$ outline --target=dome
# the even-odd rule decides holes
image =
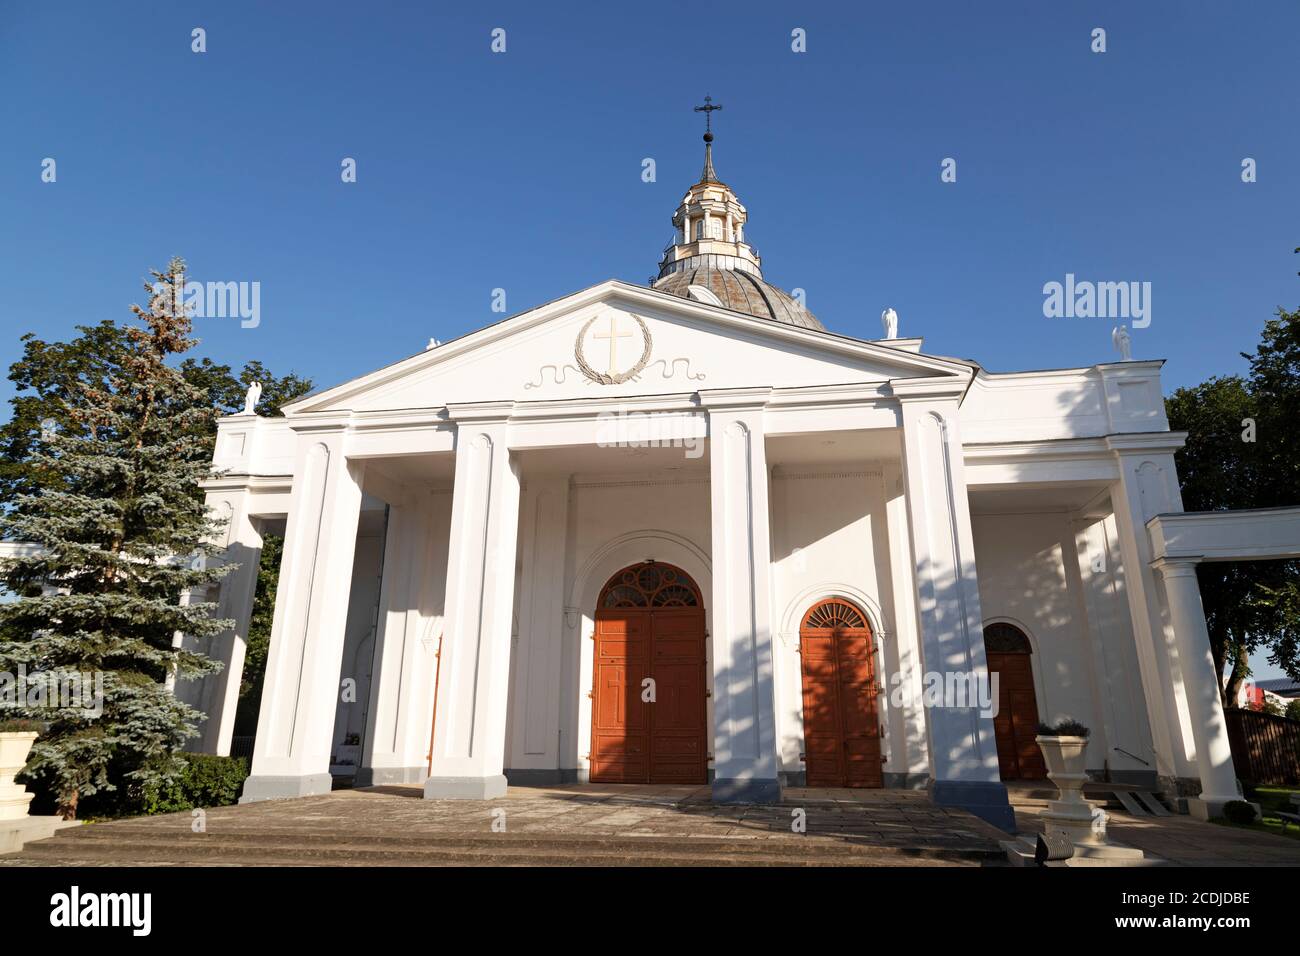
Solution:
[[[708,265],[696,265],[688,261],[680,264],[677,270],[661,277],[652,285],[654,289],[689,299],[707,302],[732,310],[794,326],[821,331],[826,329],[818,319],[784,291],[772,285],[759,276],[739,269],[713,268]],[[710,302],[708,296],[692,291],[691,286],[705,290],[718,299],[716,303]]]
[[[763,278],[762,260],[745,235],[748,213],[733,190],[719,179],[712,159],[711,112],[723,108],[706,97],[704,106],[695,109],[706,114],[705,161],[700,180],[689,188],[672,218],[674,237],[660,260],[658,278],[652,281],[652,289],[792,326],[826,332],[824,325],[795,299]]]

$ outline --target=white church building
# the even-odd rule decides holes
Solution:
[[[220,615],[237,623],[210,651],[228,666],[179,692],[207,714],[198,749],[229,753],[263,533],[284,534],[284,551],[246,801],[326,793],[340,774],[364,784],[422,783],[427,798],[495,798],[511,785],[595,782],[710,784],[716,801],[776,802],[786,786],[927,788],[936,803],[963,806],[1008,829],[1014,825],[1004,781],[1043,777],[1035,726],[1069,717],[1091,727],[1087,765],[1100,778],[1145,785],[1211,807],[1238,795],[1195,574],[1202,553],[1187,541],[1173,456],[1186,436],[1168,430],[1157,360],[1003,374],[927,350],[887,312],[884,339],[864,340],[829,331],[794,297],[770,284],[745,233],[747,210],[715,173],[709,143],[703,173],[673,214],[674,237],[648,287],[610,279],[291,403],[277,419],[241,414],[221,419],[208,501],[228,522],[224,547],[237,568],[220,586]]]

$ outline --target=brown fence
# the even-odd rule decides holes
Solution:
[[[1248,710],[1232,709],[1225,712],[1230,743],[1237,776],[1244,781],[1267,785],[1300,785],[1300,721]]]

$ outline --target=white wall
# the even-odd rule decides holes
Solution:
[[[915,637],[897,625],[889,527],[886,482],[897,466],[857,463],[840,466],[779,466],[774,470],[771,488],[773,558],[773,617],[777,630],[775,646],[777,724],[781,770],[788,773],[806,769],[798,756],[803,750],[802,677],[799,650],[799,627],[810,606],[828,597],[843,597],[866,611],[877,639],[877,677],[884,691],[878,699],[881,724],[885,734],[882,746],[885,773],[924,775],[927,770],[924,730],[910,696],[916,685],[904,680],[901,708],[890,700],[896,674],[910,671],[917,662],[913,649]],[[904,538],[901,554],[908,553]]]
[[[605,582],[620,568],[650,559],[676,565],[691,575],[702,592],[709,621],[709,485],[706,476],[664,480],[663,475],[541,477],[525,475],[521,508],[518,627],[512,662],[511,702],[505,767],[512,770],[575,770],[585,780],[591,733],[592,635],[596,599]],[[707,715],[711,740],[712,707]],[[559,500],[560,489],[567,489],[567,498]],[[707,685],[712,689],[711,661]]]
[[[1011,515],[972,515],[981,604],[985,623],[1002,619],[1020,626],[1030,637],[1039,719],[1050,722],[1069,717],[1083,722],[1094,731],[1088,754],[1090,768],[1100,767],[1109,748],[1092,661],[1093,653],[1076,574],[1068,571],[1066,561],[1077,563],[1075,533],[1070,514],[1063,512]]]
[[[585,779],[591,731],[592,634],[596,597],[608,578],[625,566],[649,559],[674,564],[691,574],[701,590],[711,628],[709,484],[705,476],[666,480],[657,475],[604,477],[579,474],[566,479],[525,477],[521,513],[517,632],[514,641],[506,767],[514,771],[578,770],[578,779]],[[894,613],[899,591],[910,603],[910,560],[900,565],[900,582],[894,579],[886,499],[902,492],[886,493],[886,469],[857,463],[844,467],[775,468],[771,483],[775,692],[780,770],[802,772],[802,704],[798,630],[803,616],[816,601],[833,596],[848,598],[867,612],[878,640],[886,773],[922,777],[927,771],[924,716],[908,697],[902,708],[890,704],[891,676],[919,667],[913,617],[907,616],[901,637]],[[555,581],[562,569],[562,606],[557,608]],[[901,527],[901,555],[908,555],[905,522]],[[712,740],[713,709],[710,698],[707,727]],[[920,686],[916,681],[903,684],[908,695]],[[567,499],[559,501],[559,489],[567,487]],[[712,691],[712,660],[707,683]]]

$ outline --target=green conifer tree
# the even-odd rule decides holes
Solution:
[[[186,264],[174,258],[163,273],[155,272],[149,308],[131,307],[144,327],[130,326],[120,364],[105,377],[89,376],[68,391],[60,424],[43,432],[32,450],[31,464],[47,474],[0,516],[0,538],[36,543],[35,553],[5,562],[0,579],[20,599],[0,606],[0,671],[28,673],[28,694],[10,714],[47,723],[27,766],[27,779],[55,795],[60,814],[74,819],[80,799],[105,791],[137,792],[170,780],[181,767],[175,753],[203,716],[170,693],[175,678],[195,678],[220,668],[203,654],[179,647],[178,634],[210,639],[231,623],[214,619],[207,592],[230,568],[205,566],[220,532],[195,488],[210,473],[207,417],[215,414],[204,393],[167,361],[193,347],[191,321],[182,304]],[[102,677],[102,712],[85,699],[71,700],[48,683],[44,702],[32,690],[42,676],[64,681],[72,673]]]

